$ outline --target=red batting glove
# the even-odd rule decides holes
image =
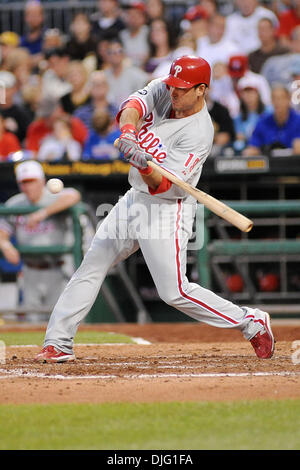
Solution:
[[[138,148],[138,142],[137,138],[138,134],[137,130],[134,125],[130,124],[127,124],[121,127],[121,134],[119,138],[118,147],[120,151],[126,155],[130,152],[136,151]]]

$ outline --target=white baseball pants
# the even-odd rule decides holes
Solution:
[[[99,227],[89,249],[77,271],[73,275],[59,299],[50,318],[43,346],[52,345],[67,353],[72,352],[74,336],[81,321],[85,318],[95,301],[101,286],[110,268],[120,261],[125,259],[140,248],[161,299],[182,312],[199,321],[216,327],[229,328],[236,328],[242,331],[246,339],[250,339],[258,331],[260,320],[264,318],[263,313],[258,310],[237,306],[195,283],[189,282],[186,276],[186,266],[187,244],[192,232],[193,220],[195,214],[196,204],[187,204],[181,200],[169,201],[140,192],[132,188],[117,203]]]

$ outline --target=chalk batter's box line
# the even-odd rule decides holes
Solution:
[[[279,372],[255,372],[251,373],[247,372],[243,373],[203,373],[195,374],[197,373],[167,374],[125,374],[121,376],[119,375],[108,374],[92,375],[87,375],[65,376],[60,374],[50,375],[41,373],[27,372],[25,375],[23,370],[14,370],[8,371],[4,369],[0,369],[0,379],[15,378],[40,378],[60,380],[81,380],[104,379],[102,380],[111,379],[139,379],[172,378],[224,378],[229,377],[233,378],[244,377],[256,377],[279,376],[300,376],[300,372],[283,371]]]

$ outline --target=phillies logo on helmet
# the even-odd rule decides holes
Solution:
[[[179,65],[175,65],[174,68],[175,70],[174,77],[177,77],[178,73],[180,73],[182,71],[182,67]]]

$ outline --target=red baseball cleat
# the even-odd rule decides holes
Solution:
[[[59,363],[62,362],[73,361],[76,359],[74,354],[69,354],[61,351],[57,349],[56,350],[54,346],[51,345],[44,347],[40,353],[35,357],[34,361],[36,362],[40,362],[44,363],[51,362]]]
[[[265,314],[265,319],[263,327],[250,341],[254,349],[256,354],[258,358],[265,359],[273,357],[275,343],[270,324],[270,317],[268,313]]]

